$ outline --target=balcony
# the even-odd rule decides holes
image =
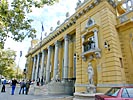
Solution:
[[[117,27],[119,27],[128,23],[129,23],[133,22],[133,15],[132,17],[133,13],[133,10],[130,11],[123,14],[118,17],[117,22],[118,23]]]
[[[83,43],[83,51],[81,55],[83,60],[86,61],[88,56],[90,60],[91,59],[94,57],[99,58],[101,57],[100,51],[102,51],[100,49],[95,47],[95,42],[93,41],[87,41]]]

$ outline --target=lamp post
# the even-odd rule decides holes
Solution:
[[[25,80],[26,78],[26,69],[23,70],[24,78]]]

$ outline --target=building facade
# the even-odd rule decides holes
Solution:
[[[46,84],[49,84],[51,81],[56,79],[57,74],[60,81],[66,80],[64,81],[74,81],[74,92],[85,92],[89,82],[88,77],[88,63],[91,63],[94,71],[93,80],[94,86],[95,84],[97,92],[103,92],[108,88],[114,86],[133,85],[133,77],[132,79],[133,73],[132,68],[133,62],[133,0],[125,0],[121,1],[109,0],[84,0],[84,2],[77,2],[76,12],[71,16],[66,18],[66,20],[60,25],[58,25],[56,29],[52,32],[45,38],[35,46],[32,45],[26,57],[27,57],[27,77],[35,81],[43,76]],[[33,45],[37,41],[32,40]]]

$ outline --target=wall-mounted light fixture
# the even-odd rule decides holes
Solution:
[[[110,52],[110,46],[108,42],[106,40],[104,43],[104,48],[108,49]]]

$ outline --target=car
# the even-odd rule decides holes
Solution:
[[[6,82],[6,79],[2,77],[1,80],[2,84],[5,80]]]
[[[110,90],[105,93],[106,94],[100,95],[95,95],[95,100],[133,100],[133,87],[125,86],[121,87],[111,87],[113,88],[109,89]]]
[[[1,78],[1,82],[2,82],[7,79],[4,78]]]

